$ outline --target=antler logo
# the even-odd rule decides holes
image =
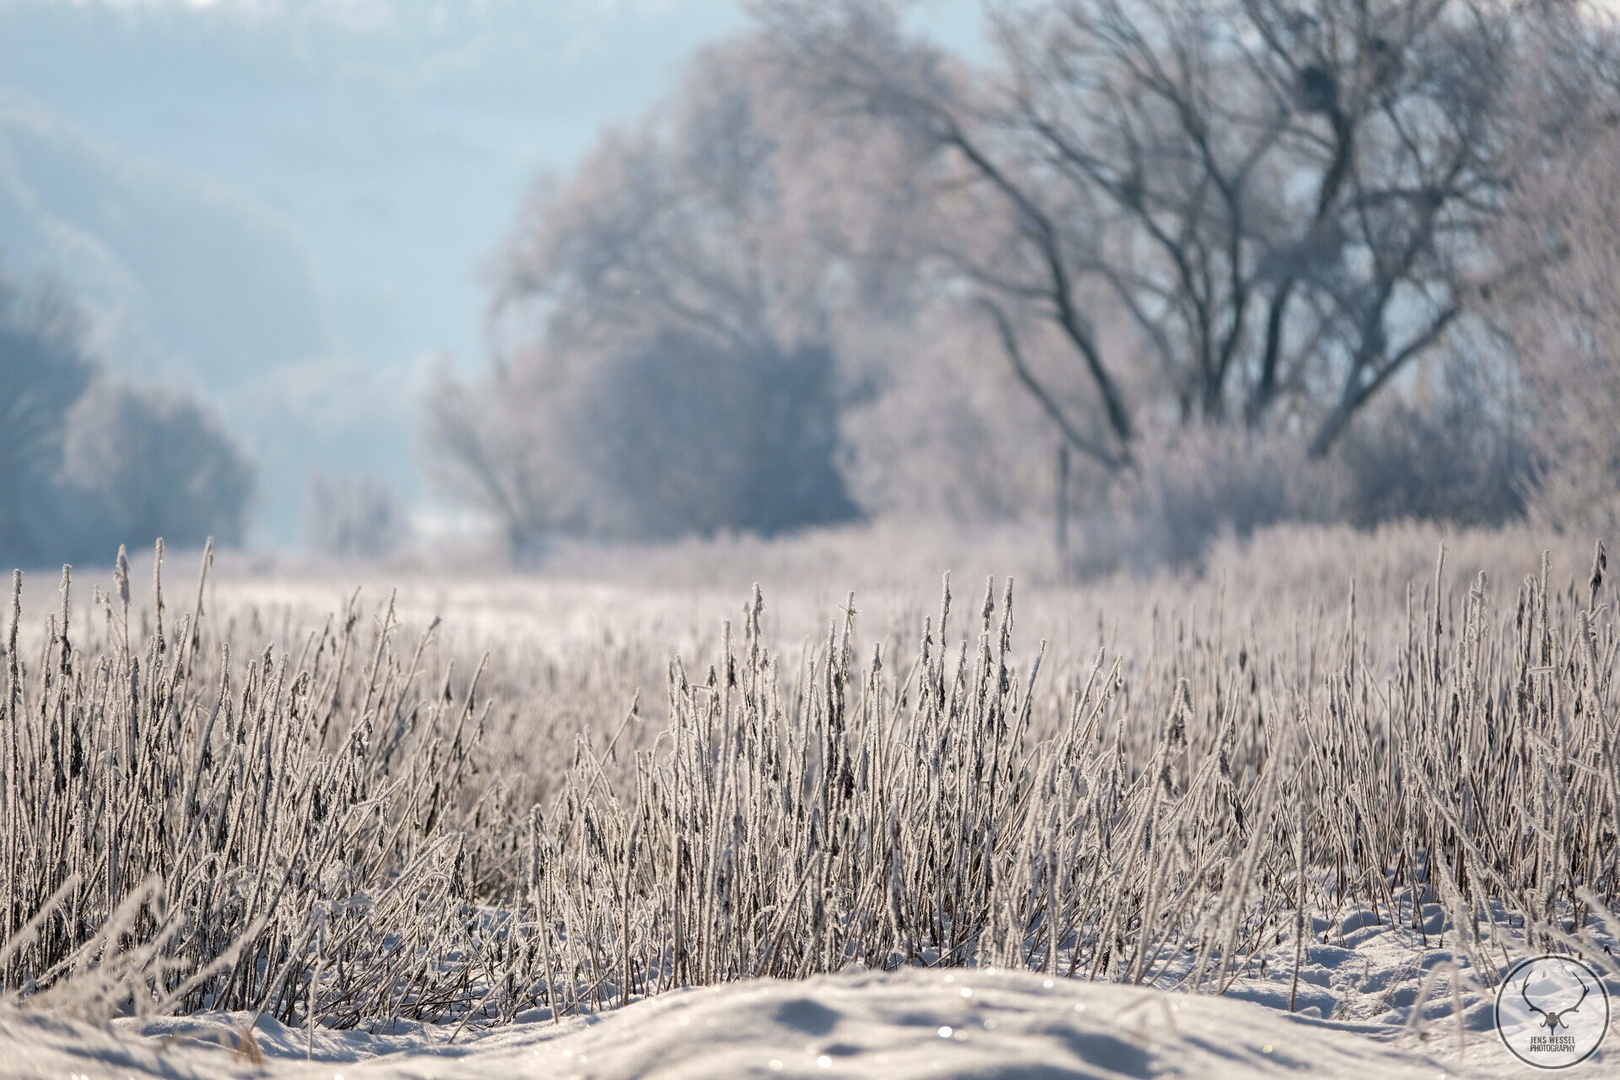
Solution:
[[[1555,1032],[1561,1026],[1567,1029],[1569,1025],[1566,1018],[1571,1014],[1576,1013],[1589,992],[1590,986],[1576,973],[1572,973],[1581,986],[1580,998],[1574,1004],[1560,1011],[1553,1011],[1541,1008],[1531,1001],[1529,994],[1530,977],[1526,977],[1520,984],[1521,995],[1529,1008],[1542,1017],[1543,1026]]]
[[[1593,968],[1572,957],[1546,955],[1519,962],[1499,985],[1496,1003],[1497,1030],[1507,1048],[1528,1065],[1549,1069],[1564,1068],[1585,1060],[1596,1052],[1608,1029],[1610,1016],[1607,989]]]

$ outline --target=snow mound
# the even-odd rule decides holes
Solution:
[[[1388,1040],[1394,1027],[1306,1019],[1248,1002],[1005,972],[960,969],[842,974],[798,982],[767,980],[665,994],[588,1021],[521,1023],[481,1033],[418,1026],[382,1035],[317,1030],[313,1049],[303,1033],[261,1019],[250,1051],[239,1050],[226,1018],[181,1018],[111,1032],[68,1019],[14,1011],[0,1013],[0,1072],[23,1080],[46,1077],[175,1078],[230,1075],[363,1080],[482,1077],[693,1080],[752,1077],[954,1078],[1044,1080],[1184,1077],[1257,1078],[1292,1075],[1400,1080],[1481,1075],[1476,1068],[1461,1069],[1440,1044],[1430,1049]]]
[[[832,976],[801,982],[761,981],[661,997],[635,1005],[585,1030],[478,1065],[517,1073],[523,1052],[545,1063],[538,1074],[590,1078],[649,1077],[664,1080],[705,1080],[718,1077],[941,1077],[1064,1080],[1068,1078],[1271,1077],[1307,1070],[1324,1076],[1437,1077],[1444,1069],[1415,1061],[1341,1026],[1312,1023],[1247,1003],[1011,973],[958,970]]]

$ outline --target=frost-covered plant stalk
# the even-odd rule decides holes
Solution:
[[[0,976],[9,992],[139,1010],[268,1009],[289,1023],[374,1024],[401,1017],[469,1022],[596,1011],[672,987],[766,976],[800,977],[850,966],[988,965],[1223,993],[1284,944],[1297,972],[1309,936],[1351,913],[1396,926],[1487,982],[1503,961],[1502,918],[1532,947],[1573,948],[1606,962],[1583,936],[1591,923],[1613,925],[1620,888],[1620,640],[1601,553],[1589,582],[1558,586],[1546,561],[1500,612],[1483,577],[1465,590],[1408,585],[1402,619],[1352,590],[1331,608],[1294,588],[1242,621],[1204,615],[1212,587],[1188,582],[1142,642],[1080,661],[1014,648],[1012,588],[991,589],[965,620],[949,593],[905,653],[861,639],[852,601],[819,645],[784,665],[757,591],[708,668],[669,664],[667,727],[627,719],[602,645],[579,688],[514,647],[501,655],[483,708],[431,639],[396,654],[391,606],[371,625],[354,608],[288,652],[252,639],[258,620],[220,630],[199,603],[176,620],[161,601],[134,620],[124,563],[98,628],[70,630],[67,594],[36,661],[20,655],[14,601],[1,703]],[[556,753],[554,715],[579,724],[571,752]]]
[[[1351,597],[1337,649],[1301,665],[1284,634],[1252,639],[1178,629],[1176,651],[1132,667],[1099,655],[1089,670],[1060,673],[1068,703],[1038,692],[1043,650],[1022,669],[1013,663],[1010,584],[998,606],[992,590],[965,631],[956,631],[949,592],[910,658],[852,655],[853,606],[790,683],[762,640],[757,592],[740,643],[727,636],[718,663],[695,680],[678,662],[670,671],[670,730],[637,759],[632,783],[613,786],[597,757],[582,750],[555,803],[534,813],[523,930],[537,959],[519,982],[557,1013],[594,1009],[665,988],[762,976],[801,977],[850,965],[993,964],[1093,978],[1224,991],[1270,947],[1293,938],[1296,965],[1314,921],[1368,905],[1380,920],[1412,928],[1417,940],[1474,955],[1477,977],[1490,979],[1481,926],[1504,909],[1539,942],[1565,942],[1620,896],[1620,715],[1613,682],[1620,642],[1596,572],[1589,590],[1555,591],[1546,566],[1523,584],[1508,618],[1494,616],[1483,579],[1461,598],[1434,588],[1410,600],[1406,653],[1373,657]]]
[[[127,1012],[240,1008],[292,1019],[310,1003],[329,1024],[348,1025],[400,1016],[438,1015],[464,995],[477,945],[467,914],[470,851],[462,832],[476,814],[465,779],[479,725],[471,686],[455,692],[450,674],[427,686],[422,645],[403,657],[394,652],[392,609],[370,628],[354,609],[301,642],[294,654],[270,647],[242,658],[209,626],[201,598],[177,619],[165,607],[160,546],[151,610],[132,620],[128,562],[120,555],[116,597],[97,597],[106,624],[86,648],[72,631],[69,575],[63,572],[61,613],[50,621],[38,661],[27,664],[19,652],[21,574],[14,578],[0,722],[0,941],[0,979],[7,993],[54,997],[69,1004]]]

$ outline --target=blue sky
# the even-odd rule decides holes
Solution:
[[[109,366],[193,385],[219,406],[264,466],[257,542],[278,548],[294,545],[303,492],[311,469],[372,471],[419,499],[414,456],[416,386],[428,357],[449,352],[467,367],[481,360],[485,267],[510,226],[525,188],[541,168],[565,169],[589,147],[604,125],[633,118],[671,87],[694,49],[748,26],[739,4],[728,0],[0,0],[0,249],[10,272],[53,271],[77,286],[100,316],[98,341]],[[922,19],[948,41],[970,44],[979,21],[974,0],[938,0],[920,5]]]

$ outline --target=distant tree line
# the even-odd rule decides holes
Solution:
[[[1195,554],[1213,534],[1288,518],[1501,520],[1531,512],[1559,525],[1620,494],[1608,408],[1620,362],[1607,328],[1620,306],[1603,287],[1615,246],[1605,185],[1620,174],[1610,131],[1620,110],[1612,28],[1599,8],[1553,0],[1046,0],[997,6],[988,17],[999,60],[980,69],[907,28],[906,4],[874,0],[760,0],[755,32],[702,54],[676,93],[637,125],[610,133],[572,176],[541,180],[507,248],[491,317],[497,354],[481,379],[441,378],[426,410],[430,462],[448,491],[499,520],[514,551],[538,551],[555,535],[660,537],[734,529],[768,533],[888,512],[1019,518],[1071,504],[1099,520],[1132,519]]]
[[[29,567],[87,560],[110,563],[120,544],[146,545],[161,537],[174,546],[201,545],[210,535],[227,545],[242,541],[253,488],[252,466],[204,405],[177,391],[128,383],[106,372],[85,348],[84,321],[70,294],[48,280],[26,287],[0,276],[0,566]]]

